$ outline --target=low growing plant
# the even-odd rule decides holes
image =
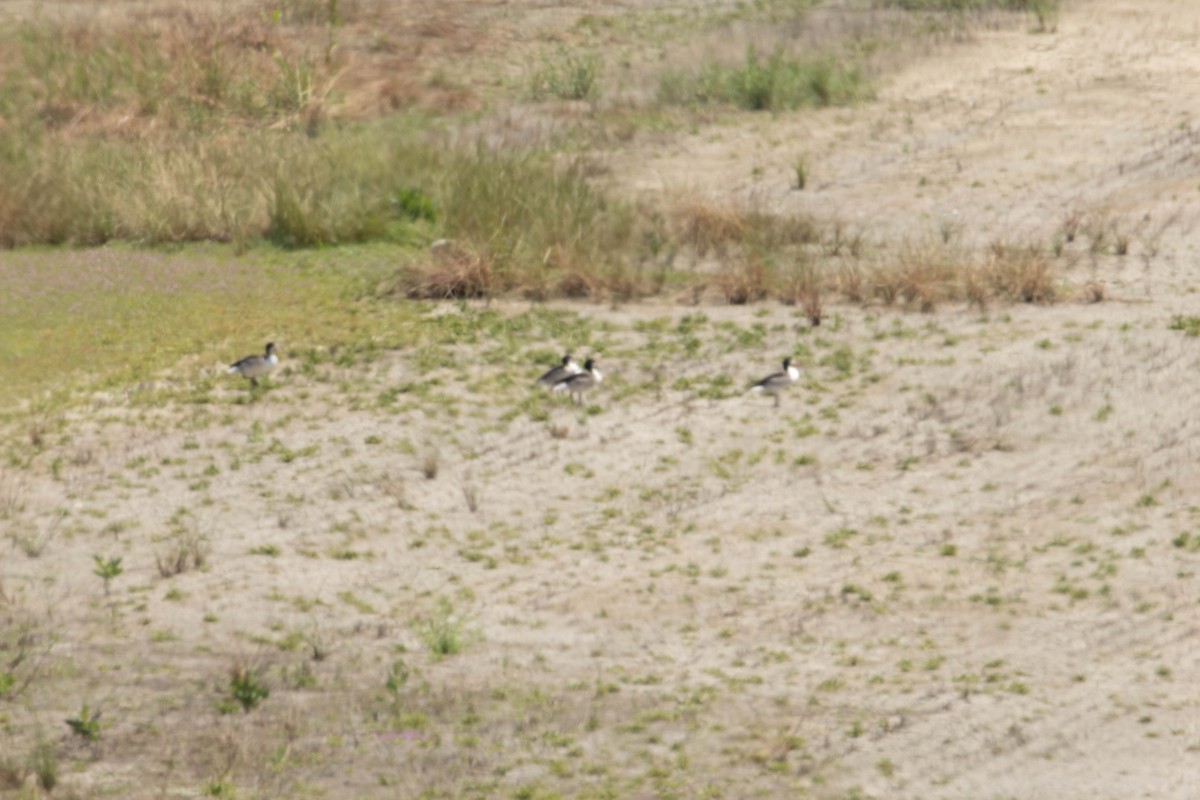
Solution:
[[[714,62],[705,63],[696,73],[672,71],[663,75],[659,82],[658,95],[660,102],[673,105],[701,106],[715,104],[726,104],[750,111],[785,111],[799,108],[844,105],[869,97],[871,92],[861,68],[857,65],[842,63],[829,55],[801,61],[779,49],[764,59],[754,47],[749,47],[741,65],[728,66]]]
[[[85,703],[76,717],[66,719],[65,722],[76,735],[89,742],[97,741],[100,737],[100,713],[91,713],[89,705]]]
[[[795,180],[794,187],[797,190],[805,190],[808,180],[808,168],[807,161],[804,157],[800,157],[793,163],[793,168]]]
[[[602,67],[599,58],[592,54],[579,54],[563,49],[553,57],[544,57],[539,68],[533,71],[529,84],[529,94],[532,100],[556,99],[563,100],[584,100],[595,99],[599,93],[599,83]]]
[[[457,614],[449,600],[442,598],[438,601],[437,608],[422,620],[419,635],[434,656],[446,656],[459,654],[464,650],[472,636],[467,630],[465,621]]]
[[[248,713],[269,697],[270,691],[257,671],[238,664],[231,670],[227,695],[217,705],[217,709],[223,714],[232,713],[240,708],[243,712]]]
[[[110,587],[111,581],[123,573],[122,560],[120,557],[112,557],[105,559],[98,555],[93,555],[95,566],[94,565],[93,573],[102,579],[106,596],[110,591]]]
[[[27,761],[28,768],[37,778],[39,785],[48,793],[53,791],[58,782],[58,759],[53,744],[44,740],[39,740],[30,751]]]
[[[404,689],[410,677],[411,671],[402,659],[396,659],[389,668],[388,674],[385,684],[385,689],[394,702],[399,703]]]

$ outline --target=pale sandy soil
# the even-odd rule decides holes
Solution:
[[[192,797],[230,782],[239,797],[513,796],[1120,799],[1200,797],[1200,609],[1198,605],[1200,429],[1192,418],[1200,342],[1167,327],[1174,314],[1196,314],[1200,6],[1188,2],[1098,0],[1066,9],[1054,33],[990,30],[911,66],[866,107],[729,125],[609,157],[612,181],[646,192],[687,192],[840,218],[884,242],[939,235],[946,224],[965,242],[1050,240],[1074,210],[1132,233],[1129,256],[1090,254],[1087,236],[1069,245],[1079,273],[1106,285],[1106,302],[909,312],[835,305],[819,331],[787,307],[564,306],[566,317],[504,305],[522,328],[484,319],[478,342],[389,352],[366,364],[285,370],[253,403],[233,380],[203,405],[149,402],[137,391],[98,398],[51,433],[28,465],[1,466],[0,612],[33,625],[32,645],[5,641],[0,664],[33,683],[0,709],[0,752],[21,759],[40,735],[62,752],[58,796]],[[527,400],[548,353],[597,354],[607,379],[588,411]],[[216,712],[237,663],[261,669],[272,695],[252,713]],[[741,390],[790,352],[806,371],[779,409]],[[435,659],[421,636],[444,598],[463,622],[464,652]],[[182,536],[204,541],[205,566],[163,578],[156,564]],[[62,723],[88,703],[104,712],[100,744],[79,743]],[[789,165],[801,150],[811,159],[814,187],[792,192]],[[124,571],[105,595],[93,556],[122,556]],[[412,672],[396,703],[384,691],[389,667],[400,658]],[[184,388],[218,365],[185,365],[163,383]],[[438,475],[421,474],[433,452]]]
[[[882,240],[942,234],[944,228],[975,243],[1049,241],[1071,212],[1098,217],[1145,242],[1181,237],[1194,229],[1199,99],[1186,88],[1200,81],[1200,64],[1193,47],[1200,24],[1200,10],[1186,3],[1102,2],[1075,5],[1060,18],[1054,33],[1032,34],[1025,28],[977,33],[969,43],[930,45],[934,53],[901,72],[882,92],[878,102],[852,111],[836,109],[772,119],[757,117],[719,131],[704,130],[668,146],[633,152],[616,164],[617,184],[653,192],[701,192],[720,199],[738,195],[769,210],[817,213],[821,218],[835,217]],[[793,191],[794,165],[801,156],[808,162],[811,190]]]

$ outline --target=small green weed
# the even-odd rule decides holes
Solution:
[[[467,631],[465,621],[457,615],[450,601],[442,597],[438,602],[436,609],[422,620],[419,634],[422,640],[435,656],[446,656],[459,654],[464,650],[473,635]]]
[[[77,717],[69,718],[64,721],[76,735],[89,742],[99,741],[101,728],[99,712],[92,714],[87,703],[84,703]]]
[[[102,579],[106,596],[110,591],[110,587],[111,581],[123,573],[122,560],[120,557],[112,557],[105,559],[98,555],[93,555],[95,565],[93,569],[93,573]]]
[[[388,674],[385,684],[385,689],[394,702],[399,703],[405,687],[407,684],[411,674],[410,670],[403,659],[396,659],[389,668]]]
[[[58,761],[56,752],[52,743],[40,739],[34,746],[28,756],[27,763],[30,770],[37,778],[39,784],[47,793],[52,792],[57,784],[58,776]]]
[[[1184,332],[1187,336],[1200,336],[1200,316],[1194,315],[1174,315],[1167,327],[1171,330],[1176,330]]]
[[[808,181],[808,170],[807,159],[801,156],[793,164],[793,169],[795,181],[793,188],[799,191],[805,189]]]
[[[418,187],[403,187],[395,192],[392,199],[392,204],[398,215],[411,221],[425,220],[431,222],[436,221],[438,215],[435,200]]]
[[[201,795],[216,798],[222,798],[226,800],[231,800],[236,797],[236,787],[231,781],[223,778],[208,781],[201,787]]]
[[[227,695],[217,705],[217,709],[223,714],[233,713],[240,708],[243,712],[248,713],[269,697],[270,691],[257,671],[238,664],[231,670]]]
[[[850,540],[854,537],[858,535],[858,531],[854,529],[844,527],[826,535],[823,540],[826,545],[834,549],[843,549],[848,546]]]

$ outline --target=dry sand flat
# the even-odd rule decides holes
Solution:
[[[320,786],[334,796],[380,796],[434,786],[456,794],[470,777],[501,795],[530,782],[571,793],[612,780],[626,795],[697,794],[710,784],[726,794],[845,796],[858,786],[867,797],[1188,797],[1195,789],[1195,549],[1190,494],[1197,456],[1183,380],[1199,365],[1190,338],[1138,320],[1144,307],[1014,308],[1010,317],[843,314],[840,328],[798,338],[810,351],[808,377],[776,413],[761,397],[708,400],[671,387],[680,376],[741,375],[797,343],[791,310],[710,309],[698,334],[704,359],[663,365],[662,394],[635,388],[655,379],[632,322],[683,315],[675,308],[596,313],[615,328],[601,343],[612,388],[594,417],[557,405],[548,422],[496,423],[526,389],[484,394],[450,373],[439,373],[458,416],[420,407],[394,414],[377,408],[378,392],[414,378],[404,354],[377,363],[347,392],[291,377],[257,403],[183,418],[181,433],[162,430],[148,411],[142,427],[74,425],[58,483],[26,474],[21,533],[58,531],[37,559],[12,549],[5,558],[5,591],[31,610],[50,600],[60,638],[47,657],[60,670],[26,710],[49,728],[89,698],[110,722],[97,753],[82,752],[69,784],[151,797],[162,783],[180,795],[229,766],[232,782],[274,796]],[[420,619],[448,596],[480,638],[444,661],[427,656]],[[216,714],[227,671],[239,658],[266,669],[273,696],[249,716]],[[183,508],[182,527],[206,536],[206,569],[163,579],[155,565]],[[397,649],[425,683],[404,702],[414,719],[394,725],[381,688]],[[123,554],[126,568],[108,599],[91,571],[93,554]],[[728,352],[735,322],[746,332],[752,319],[768,329],[763,344]],[[421,478],[427,440],[440,447],[439,477]]]
[[[61,753],[58,796],[487,797],[1186,798],[1200,797],[1198,610],[1200,435],[1193,413],[1200,343],[1167,326],[1173,314],[1195,312],[1194,165],[1190,132],[1200,8],[1168,1],[1082,4],[1064,13],[1054,34],[997,31],[904,72],[873,107],[820,114],[802,130],[820,188],[796,193],[750,174],[784,175],[791,150],[737,139],[682,141],[683,155],[641,154],[666,191],[758,192],[779,207],[820,207],[906,232],[958,210],[965,236],[1048,237],[1075,203],[1129,220],[1170,218],[1154,255],[1081,259],[1110,290],[1106,303],[912,313],[836,306],[817,332],[792,308],[639,306],[438,310],[481,332],[474,344],[427,344],[358,364],[301,369],[282,346],[285,370],[253,403],[233,378],[201,404],[155,400],[143,387],[97,399],[0,472],[7,547],[0,554],[0,611],[33,626],[31,638],[4,640],[0,669],[33,681],[0,709],[0,755],[22,761],[40,735]],[[607,380],[588,411],[529,398],[547,352],[596,353]],[[741,390],[793,353],[806,375],[778,408]],[[250,713],[216,711],[238,666],[259,671],[272,694]],[[103,711],[101,741],[87,745],[62,725],[86,704]],[[195,541],[205,563],[166,578],[159,567]],[[164,376],[163,388],[185,392],[218,364]],[[93,571],[95,556],[123,558],[109,595]],[[440,658],[429,652],[439,620],[464,651]],[[801,124],[782,119],[746,135],[768,143]],[[8,782],[5,796],[37,796]]]
[[[971,242],[1049,240],[1073,211],[1105,218],[1144,242],[1195,225],[1197,120],[1200,102],[1187,88],[1200,80],[1200,59],[1193,44],[1200,26],[1200,8],[1180,2],[1099,2],[1070,5],[1052,33],[1032,34],[1024,27],[975,34],[969,43],[940,46],[938,54],[902,71],[870,107],[849,112],[835,109],[708,131],[616,161],[617,183],[648,191],[700,191],[721,200],[740,195],[768,209],[832,215],[881,239],[940,235],[947,227]],[[795,162],[805,156],[812,190],[793,192]]]

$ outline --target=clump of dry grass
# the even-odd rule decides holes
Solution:
[[[387,473],[383,473],[376,481],[376,486],[382,494],[390,498],[401,508],[409,508],[406,483],[403,478],[398,476],[392,476]]]
[[[482,488],[469,472],[459,481],[459,486],[468,510],[473,513],[477,512],[480,506],[482,499]]]
[[[703,257],[712,252],[722,253],[729,243],[743,241],[749,226],[745,214],[729,206],[693,201],[684,204],[675,210],[675,225],[682,241],[692,247],[697,255]]]
[[[439,210],[438,224],[448,239],[425,258],[413,260],[400,269],[389,291],[418,298],[474,298],[516,294],[536,300],[551,297],[639,296],[652,287],[645,242],[655,238],[656,218],[639,214],[633,205],[605,195],[589,183],[586,163],[555,164],[547,151],[510,152],[479,146],[470,151],[445,154],[434,193]]]
[[[25,480],[5,472],[0,474],[0,519],[9,519],[24,509],[29,490]]]
[[[830,283],[831,289],[852,303],[864,304],[870,300],[869,274],[865,264],[860,260],[856,259],[850,260],[843,259],[838,261],[836,268],[831,270]]]
[[[806,285],[803,270],[779,267],[793,257],[800,264],[809,260],[805,249],[821,240],[820,227],[810,217],[773,215],[754,209],[690,198],[676,204],[669,215],[673,239],[696,260],[716,255],[719,263],[700,278],[705,288],[725,302],[741,305],[774,296],[786,302],[798,302],[802,294],[813,301],[815,273],[810,275]]]
[[[824,312],[823,297],[826,291],[823,271],[812,259],[800,257],[794,265],[780,276],[778,294],[783,303],[799,305],[813,327],[820,326]]]
[[[785,216],[770,214],[753,208],[747,209],[732,205],[691,198],[677,203],[671,213],[674,223],[674,234],[682,244],[691,248],[697,256],[703,257],[713,253],[720,255],[739,247],[757,249],[761,251],[817,243],[821,237],[821,227],[811,218],[803,215]]]
[[[1078,235],[1081,226],[1084,220],[1084,213],[1078,209],[1072,209],[1065,214],[1060,227],[1062,236],[1067,243],[1073,243]]]
[[[503,289],[491,264],[485,257],[466,245],[451,242],[430,252],[429,260],[413,269],[402,271],[397,287],[408,297],[416,299],[462,299],[485,298],[500,293]]]
[[[840,220],[836,219],[827,225],[821,240],[822,249],[826,256],[831,257],[847,256],[851,258],[857,259],[862,257],[866,245],[865,236],[861,230],[851,230]]]
[[[441,464],[441,456],[440,451],[435,447],[431,446],[426,449],[422,458],[421,469],[422,475],[428,480],[433,480],[438,476]]]
[[[1014,247],[1001,242],[991,244],[987,258],[982,268],[983,273],[994,294],[1012,301],[1041,304],[1054,302],[1061,294],[1060,283],[1056,276],[1051,258],[1041,247],[1034,245]]]
[[[1086,303],[1099,303],[1104,301],[1107,296],[1107,292],[1103,283],[1095,279],[1091,279],[1085,283],[1080,291],[1081,300]]]
[[[982,270],[975,268],[964,271],[962,278],[962,287],[965,300],[971,305],[983,309],[989,305],[993,298],[992,290]]]
[[[155,555],[157,569],[161,577],[167,578],[184,573],[192,569],[199,569],[204,566],[211,551],[211,546],[206,537],[191,529],[181,529],[172,535],[168,544]]]
[[[763,259],[754,253],[746,257],[731,260],[723,263],[709,284],[725,302],[736,305],[745,304],[761,300],[768,296],[770,288],[769,273]]]
[[[870,275],[871,294],[886,305],[900,303],[924,312],[932,311],[940,303],[961,298],[960,279],[970,267],[960,252],[946,245],[929,241],[907,244],[900,249],[894,259],[877,266]]]
[[[837,284],[844,296],[853,302],[867,302],[872,299],[887,305],[900,304],[924,312],[934,311],[941,303],[963,301],[983,307],[993,300],[1044,304],[1054,302],[1063,294],[1054,261],[1044,249],[1036,245],[1013,246],[1003,242],[994,242],[983,256],[932,239],[903,246],[894,257],[880,261],[865,269],[855,264],[844,265],[838,275]]]

